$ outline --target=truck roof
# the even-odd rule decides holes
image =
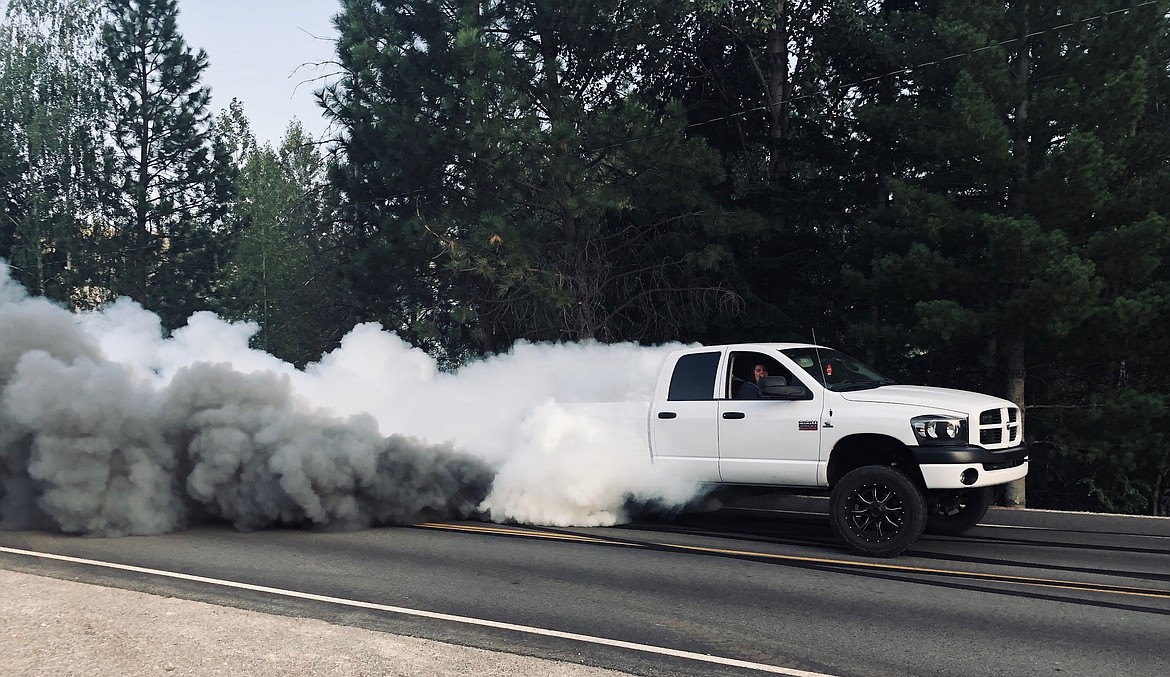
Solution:
[[[832,350],[829,347],[817,344],[792,342],[755,342],[751,343],[743,343],[711,345],[694,346],[684,349],[678,352],[689,352],[716,349],[722,349],[726,348],[738,350],[749,350],[763,348],[775,350],[783,350],[797,348],[814,348],[828,350]]]

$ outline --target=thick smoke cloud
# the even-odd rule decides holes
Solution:
[[[500,521],[556,525],[603,525],[626,521],[631,505],[681,506],[693,497],[695,486],[655,473],[646,448],[646,406],[666,351],[626,345],[519,345],[509,354],[471,364],[454,373],[440,371],[432,358],[375,325],[357,326],[336,350],[302,371],[247,346],[255,327],[199,313],[165,340],[157,317],[125,299],[100,311],[76,315],[21,290],[0,262],[0,528],[46,528],[91,535],[160,534],[211,518],[247,531],[279,524],[348,529],[425,519],[474,516]]]

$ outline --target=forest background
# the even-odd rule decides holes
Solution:
[[[201,78],[209,56],[188,46],[177,28],[175,0],[6,0],[0,32],[0,254],[25,288],[80,311],[127,295],[158,314],[169,331],[200,309],[256,323],[255,346],[301,366],[316,359],[358,322],[378,322],[452,367],[526,341],[738,342],[816,339],[862,358],[900,381],[966,388],[1008,397],[1025,408],[1032,461],[1026,504],[1036,507],[1170,515],[1170,226],[1170,0],[939,1],[801,0],[345,0],[338,2],[336,61],[318,99],[336,132],[315,140],[294,121],[278,146],[257,142],[240,102],[214,112]]]

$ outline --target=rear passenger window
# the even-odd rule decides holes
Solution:
[[[716,352],[683,355],[675,365],[669,387],[668,400],[677,401],[711,400],[718,366],[721,354]]]

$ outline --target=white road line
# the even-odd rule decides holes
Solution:
[[[593,636],[476,618],[373,603],[270,587],[136,566],[12,548],[0,546],[0,552],[94,566],[259,592],[307,600],[486,627],[602,645],[732,667],[736,667],[793,677],[833,677],[826,674],[747,661]]]
[[[977,527],[992,528],[1012,529],[1029,530],[1035,530],[1044,531],[1051,530],[1050,528],[1034,526],[1020,525],[1009,525],[991,524],[979,523]]]

